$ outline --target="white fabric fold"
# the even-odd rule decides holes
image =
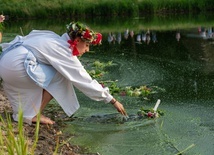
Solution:
[[[109,88],[104,88],[95,80],[93,80],[84,68],[78,58],[72,55],[72,51],[69,47],[68,41],[69,37],[66,33],[60,36],[51,31],[34,30],[25,37],[19,36],[9,43],[0,44],[2,46],[3,50],[2,58],[0,60],[0,76],[3,80],[6,93],[12,103],[13,110],[16,112],[13,119],[17,120],[17,109],[20,104],[24,111],[24,119],[30,120],[38,113],[42,97],[42,90],[45,89],[55,98],[68,116],[71,116],[79,107],[79,103],[73,86],[74,86],[90,98],[96,101],[103,101],[106,103],[110,102],[113,97],[109,92]],[[23,98],[20,103],[19,98]]]

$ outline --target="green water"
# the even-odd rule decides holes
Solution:
[[[112,77],[115,78],[119,77],[120,85],[131,85],[154,84],[166,88],[167,92],[156,96],[156,97],[161,99],[160,109],[164,111],[165,115],[155,120],[150,120],[146,119],[135,121],[128,121],[121,124],[114,122],[105,124],[105,123],[93,121],[93,119],[90,121],[78,120],[71,122],[70,127],[66,131],[74,134],[77,136],[71,140],[72,142],[89,148],[88,152],[98,152],[104,155],[130,155],[134,154],[139,155],[143,154],[164,155],[168,155],[175,154],[190,147],[185,153],[190,155],[194,154],[203,155],[210,155],[214,153],[213,145],[214,135],[213,128],[214,130],[213,111],[213,100],[209,94],[210,86],[206,84],[207,79],[203,77],[202,81],[204,81],[203,92],[198,87],[198,93],[195,92],[194,83],[192,77],[185,76],[186,82],[178,72],[169,67],[164,69],[160,66],[156,65],[157,61],[151,63],[148,58],[143,59],[139,62],[135,61],[128,62],[121,58],[117,61],[118,66],[113,69]],[[88,118],[94,115],[99,115],[103,114],[107,115],[113,114],[117,111],[110,105],[106,105],[102,103],[92,101],[80,93],[79,95],[81,107],[78,111],[75,116],[82,118]],[[119,97],[126,108],[129,115],[136,114],[141,106],[154,107],[156,100],[154,100],[147,102],[139,98],[127,97]],[[186,67],[192,66],[184,64],[183,67],[183,74],[190,74],[188,69]],[[176,64],[177,68],[181,64]]]
[[[177,30],[161,31],[157,31],[158,43],[143,44],[135,44],[135,37],[127,40],[122,40],[121,44],[110,44],[104,40],[102,47],[98,47],[96,54],[89,54],[81,59],[98,59],[101,61],[113,60],[116,65],[112,67],[108,68],[109,73],[108,75],[111,80],[117,80],[120,86],[128,86],[153,85],[165,88],[167,92],[158,94],[150,101],[132,97],[118,97],[126,108],[129,115],[135,115],[141,106],[145,106],[149,108],[154,107],[157,99],[161,99],[160,109],[164,111],[165,115],[155,120],[148,120],[148,119],[128,121],[121,124],[116,122],[108,123],[98,122],[92,118],[89,122],[88,118],[94,115],[102,115],[100,114],[110,115],[116,112],[112,106],[101,103],[92,101],[83,95],[79,94],[81,107],[78,111],[75,116],[85,118],[81,120],[76,120],[70,123],[70,127],[65,131],[73,133],[77,136],[71,140],[73,143],[87,147],[89,152],[97,152],[103,155],[145,155],[149,154],[156,155],[171,155],[184,151],[184,154],[191,155],[210,155],[214,154],[214,138],[213,103],[214,99],[213,92],[213,58],[211,53],[213,52],[213,40],[199,37],[198,33],[198,27],[188,29],[180,29],[181,37],[179,43],[175,38]],[[192,37],[193,34],[198,37]]]
[[[75,133],[77,137],[73,138],[71,141],[76,144],[82,145],[89,148],[89,152],[98,152],[104,155],[117,155],[121,154],[128,155],[134,154],[141,155],[141,154],[168,155],[175,154],[193,145],[195,145],[185,152],[185,154],[193,155],[191,154],[209,155],[213,154],[213,142],[214,138],[213,129],[213,120],[211,119],[213,116],[213,106],[211,101],[209,106],[201,106],[201,101],[198,103],[191,101],[185,103],[181,101],[174,101],[172,102],[162,101],[160,108],[165,110],[165,116],[162,117],[155,120],[150,120],[146,119],[138,121],[125,122],[122,124],[111,123],[105,124],[97,122],[76,121],[72,122],[70,126],[67,130],[72,133]],[[94,106],[90,108],[85,108],[86,105],[79,110],[78,116],[87,117],[91,114],[108,114],[114,113],[114,110],[108,107],[103,108]],[[129,114],[134,113],[140,103],[130,106],[126,105]],[[94,104],[90,102],[86,104]],[[135,108],[130,108],[134,106]]]

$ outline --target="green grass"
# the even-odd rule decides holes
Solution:
[[[0,120],[1,124],[0,129],[0,154],[17,155],[34,155],[38,140],[39,128],[39,120],[36,125],[35,136],[34,144],[30,145],[27,137],[25,136],[23,124],[23,114],[22,110],[19,110],[18,126],[13,126],[10,115],[6,113],[6,120],[4,119],[0,115]],[[38,115],[38,120],[40,116],[41,115]]]
[[[109,17],[114,17],[129,16],[136,17],[147,14],[161,14],[170,13],[174,14],[181,13],[191,13],[200,12],[213,11],[214,7],[214,0],[153,0],[116,0],[118,1],[112,0],[73,0],[69,1],[65,0],[45,0],[47,1],[41,0],[1,0],[1,5],[0,12],[2,12],[6,15],[8,15],[12,18],[18,19],[21,18],[52,18],[54,19],[67,17],[68,18],[85,18],[104,17],[102,16]]]

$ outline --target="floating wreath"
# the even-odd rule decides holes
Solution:
[[[145,109],[142,107],[137,113],[138,116],[140,117],[155,118],[160,117],[158,116],[163,116],[164,114],[164,112],[160,110],[157,109],[160,103],[160,100],[158,100],[154,108],[146,109]]]
[[[147,86],[145,85],[137,87],[129,86],[128,86],[124,88],[120,87],[117,85],[117,81],[102,81],[102,85],[108,87],[110,90],[111,94],[115,95],[124,96],[137,97],[141,97],[146,100],[149,100],[149,96],[153,95],[151,94],[156,94],[160,92],[165,92],[165,89],[161,88],[157,86]]]
[[[151,94],[156,94],[160,92],[165,92],[165,89],[161,88],[157,86],[147,86],[145,85],[136,87],[132,86],[120,87],[117,85],[118,80],[113,81],[109,80],[103,81],[101,80],[104,75],[105,74],[107,73],[104,69],[107,67],[114,65],[115,64],[111,61],[110,61],[106,63],[101,62],[98,60],[95,61],[89,65],[88,66],[88,70],[87,70],[91,77],[97,79],[102,86],[103,87],[108,87],[112,95],[126,96],[135,97],[143,97],[143,99],[148,100],[149,100],[149,96],[153,95]]]

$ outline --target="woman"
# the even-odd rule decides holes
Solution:
[[[23,110],[24,121],[30,124],[37,121],[37,114],[42,111],[51,99],[55,98],[67,115],[70,116],[80,107],[73,87],[74,86],[90,98],[97,101],[103,101],[107,103],[112,103],[115,108],[123,115],[126,115],[123,105],[109,94],[108,88],[103,88],[97,81],[92,79],[80,62],[77,57],[89,51],[89,45],[97,45],[101,43],[102,37],[101,33],[95,33],[86,26],[77,22],[72,22],[67,25],[67,32],[60,36],[51,31],[41,30],[34,30],[26,36],[17,36],[14,40],[9,43],[1,44],[3,51],[0,58],[0,76],[3,80],[3,88],[13,108],[13,117],[15,121],[18,121],[18,112],[20,108]],[[42,115],[41,114],[39,122],[47,124],[54,124],[54,121]]]

